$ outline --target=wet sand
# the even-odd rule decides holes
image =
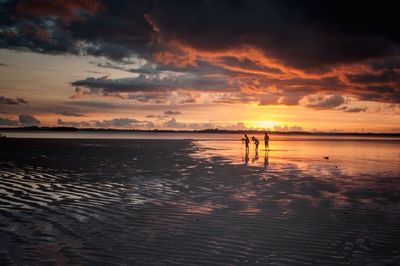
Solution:
[[[397,172],[386,173],[382,176],[369,172],[351,176],[343,172],[329,172],[308,171],[293,163],[270,160],[267,168],[260,164],[253,167],[231,163],[225,157],[205,152],[206,148],[188,140],[105,140],[9,139],[0,145],[0,265],[80,264],[113,265],[308,265],[400,265],[400,184]]]

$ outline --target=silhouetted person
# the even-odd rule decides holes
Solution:
[[[269,148],[269,136],[265,131],[264,138],[265,149]]]
[[[250,140],[246,134],[245,134],[243,139],[242,140],[245,144],[246,151],[250,150],[249,149],[249,146]]]
[[[256,150],[258,150],[259,142],[259,140],[253,136],[252,137],[252,141],[254,141],[255,146]]]

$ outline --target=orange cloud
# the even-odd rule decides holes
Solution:
[[[158,38],[162,42],[158,43],[162,49],[154,54],[155,62],[163,64],[183,67],[191,65],[196,66],[197,61],[202,61],[225,70],[227,73],[218,73],[214,75],[222,75],[233,83],[240,84],[242,93],[259,94],[271,92],[272,87],[276,93],[286,96],[278,101],[282,104],[297,104],[303,96],[314,94],[334,94],[351,95],[362,100],[397,102],[399,99],[390,99],[394,93],[399,92],[400,71],[396,69],[374,69],[371,62],[366,62],[347,64],[342,64],[325,68],[319,72],[312,72],[288,66],[284,64],[277,59],[269,57],[262,51],[250,45],[241,45],[237,47],[218,51],[195,48],[179,40],[162,41],[162,38]]]
[[[190,65],[196,65],[196,55],[192,54],[190,54],[180,51],[174,51],[176,52],[170,51],[159,51],[161,52],[156,52],[154,55],[154,60],[157,62],[169,65],[175,65],[180,67],[184,67]]]

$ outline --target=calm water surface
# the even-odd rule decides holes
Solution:
[[[354,176],[366,174],[396,176],[400,176],[400,140],[376,138],[356,139],[335,137],[327,138],[320,137],[314,138],[311,137],[295,139],[296,135],[290,138],[271,140],[269,149],[265,150],[263,142],[256,151],[254,144],[250,145],[249,152],[245,152],[244,144],[238,141],[221,141],[217,140],[203,141],[194,141],[201,148],[194,155],[202,158],[206,157],[219,156],[230,163],[250,166],[270,168],[277,165],[294,164],[303,171],[307,171],[313,174],[332,174],[336,172],[343,175]]]
[[[270,147],[266,150],[263,141],[263,134],[254,135],[261,141],[257,152],[253,143],[248,153],[245,152],[244,145],[240,140],[243,136],[242,134],[175,133],[137,132],[109,132],[26,132],[10,131],[5,134],[13,138],[39,138],[62,139],[121,139],[188,140],[193,140],[198,149],[190,155],[199,158],[205,158],[218,156],[224,158],[227,163],[240,164],[251,166],[270,168],[274,165],[288,163],[297,165],[302,170],[320,173],[326,171],[330,173],[334,171],[347,175],[372,174],[400,176],[400,137],[349,136],[289,135],[271,135]],[[322,157],[329,157],[328,161]]]

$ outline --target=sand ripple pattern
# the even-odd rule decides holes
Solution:
[[[199,159],[188,156],[196,147],[189,141],[130,141],[122,144],[117,141],[94,141],[74,140],[45,144],[38,140],[26,140],[26,143],[9,143],[1,153],[0,172],[0,265],[35,265],[232,265],[351,265],[400,264],[400,222],[400,199],[397,177],[377,180],[370,176],[361,177],[355,182],[322,179],[304,174],[293,165],[271,165],[269,169],[226,164],[222,158]]]

